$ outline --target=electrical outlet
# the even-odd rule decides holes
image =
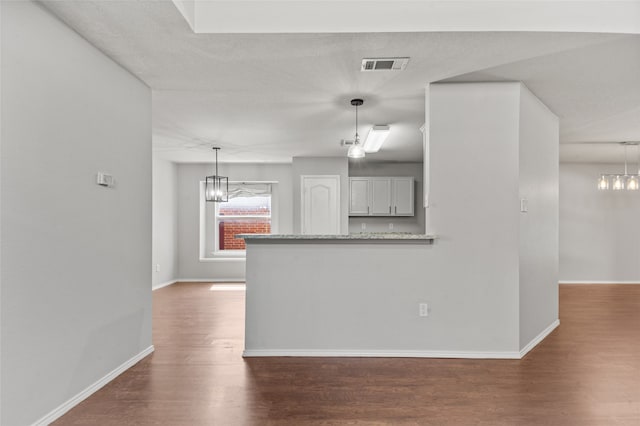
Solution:
[[[419,316],[422,317],[427,317],[428,315],[428,304],[426,303],[419,303]]]
[[[160,264],[156,264],[156,269],[155,267],[156,272],[159,272],[160,270]]]
[[[361,230],[364,230],[362,231],[366,230],[366,223],[361,223]]]
[[[389,223],[389,230],[393,230],[394,229],[394,225],[393,223]]]

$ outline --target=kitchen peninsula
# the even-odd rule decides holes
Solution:
[[[423,264],[434,244],[435,237],[430,235],[403,233],[361,233],[346,235],[243,235],[247,248],[247,271],[245,356],[274,356],[278,355],[319,356],[355,355],[348,349],[357,349],[360,356],[378,345],[381,337],[393,340],[400,337],[393,320],[396,315],[413,316],[408,310],[413,304],[409,299],[401,297],[398,285],[418,289],[422,280],[416,268],[410,265]],[[376,355],[390,354],[375,351],[368,353]]]
[[[428,171],[428,209],[424,225],[428,235],[418,234],[360,234],[323,236],[293,235],[247,236],[245,356],[353,356],[487,358],[521,358],[558,326],[558,118],[520,82],[486,83],[432,84],[427,92],[426,116],[428,132],[425,142],[425,167]],[[365,228],[360,222],[340,230]]]

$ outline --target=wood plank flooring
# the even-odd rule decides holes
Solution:
[[[211,284],[181,283],[153,292],[154,342],[156,351],[58,420],[54,425],[341,425],[483,425],[640,426],[640,285],[560,285],[560,327],[522,360],[375,359],[367,358],[266,358],[242,359],[244,293],[237,291],[210,291]]]

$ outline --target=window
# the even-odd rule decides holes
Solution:
[[[223,203],[218,203],[217,207],[216,222],[215,228],[217,232],[216,245],[217,251],[241,250],[245,250],[245,243],[243,239],[234,237],[238,234],[267,234],[271,233],[271,194],[264,194],[260,195],[248,195],[238,196],[229,199],[229,202]]]
[[[268,233],[277,232],[277,223],[271,219],[276,206],[276,185],[272,183],[256,182],[229,182],[229,201],[224,203],[204,202],[204,183],[201,184],[201,213],[200,232],[201,238],[200,255],[201,261],[214,260],[218,258],[236,258],[243,259],[245,255],[245,243],[243,239],[235,237],[239,234]]]

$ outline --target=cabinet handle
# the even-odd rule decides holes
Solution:
[[[395,213],[393,213],[397,215],[397,206],[393,207],[395,208]]]
[[[391,214],[391,206],[389,206],[389,214]]]
[[[371,207],[367,206],[367,215],[369,215],[370,208]]]

